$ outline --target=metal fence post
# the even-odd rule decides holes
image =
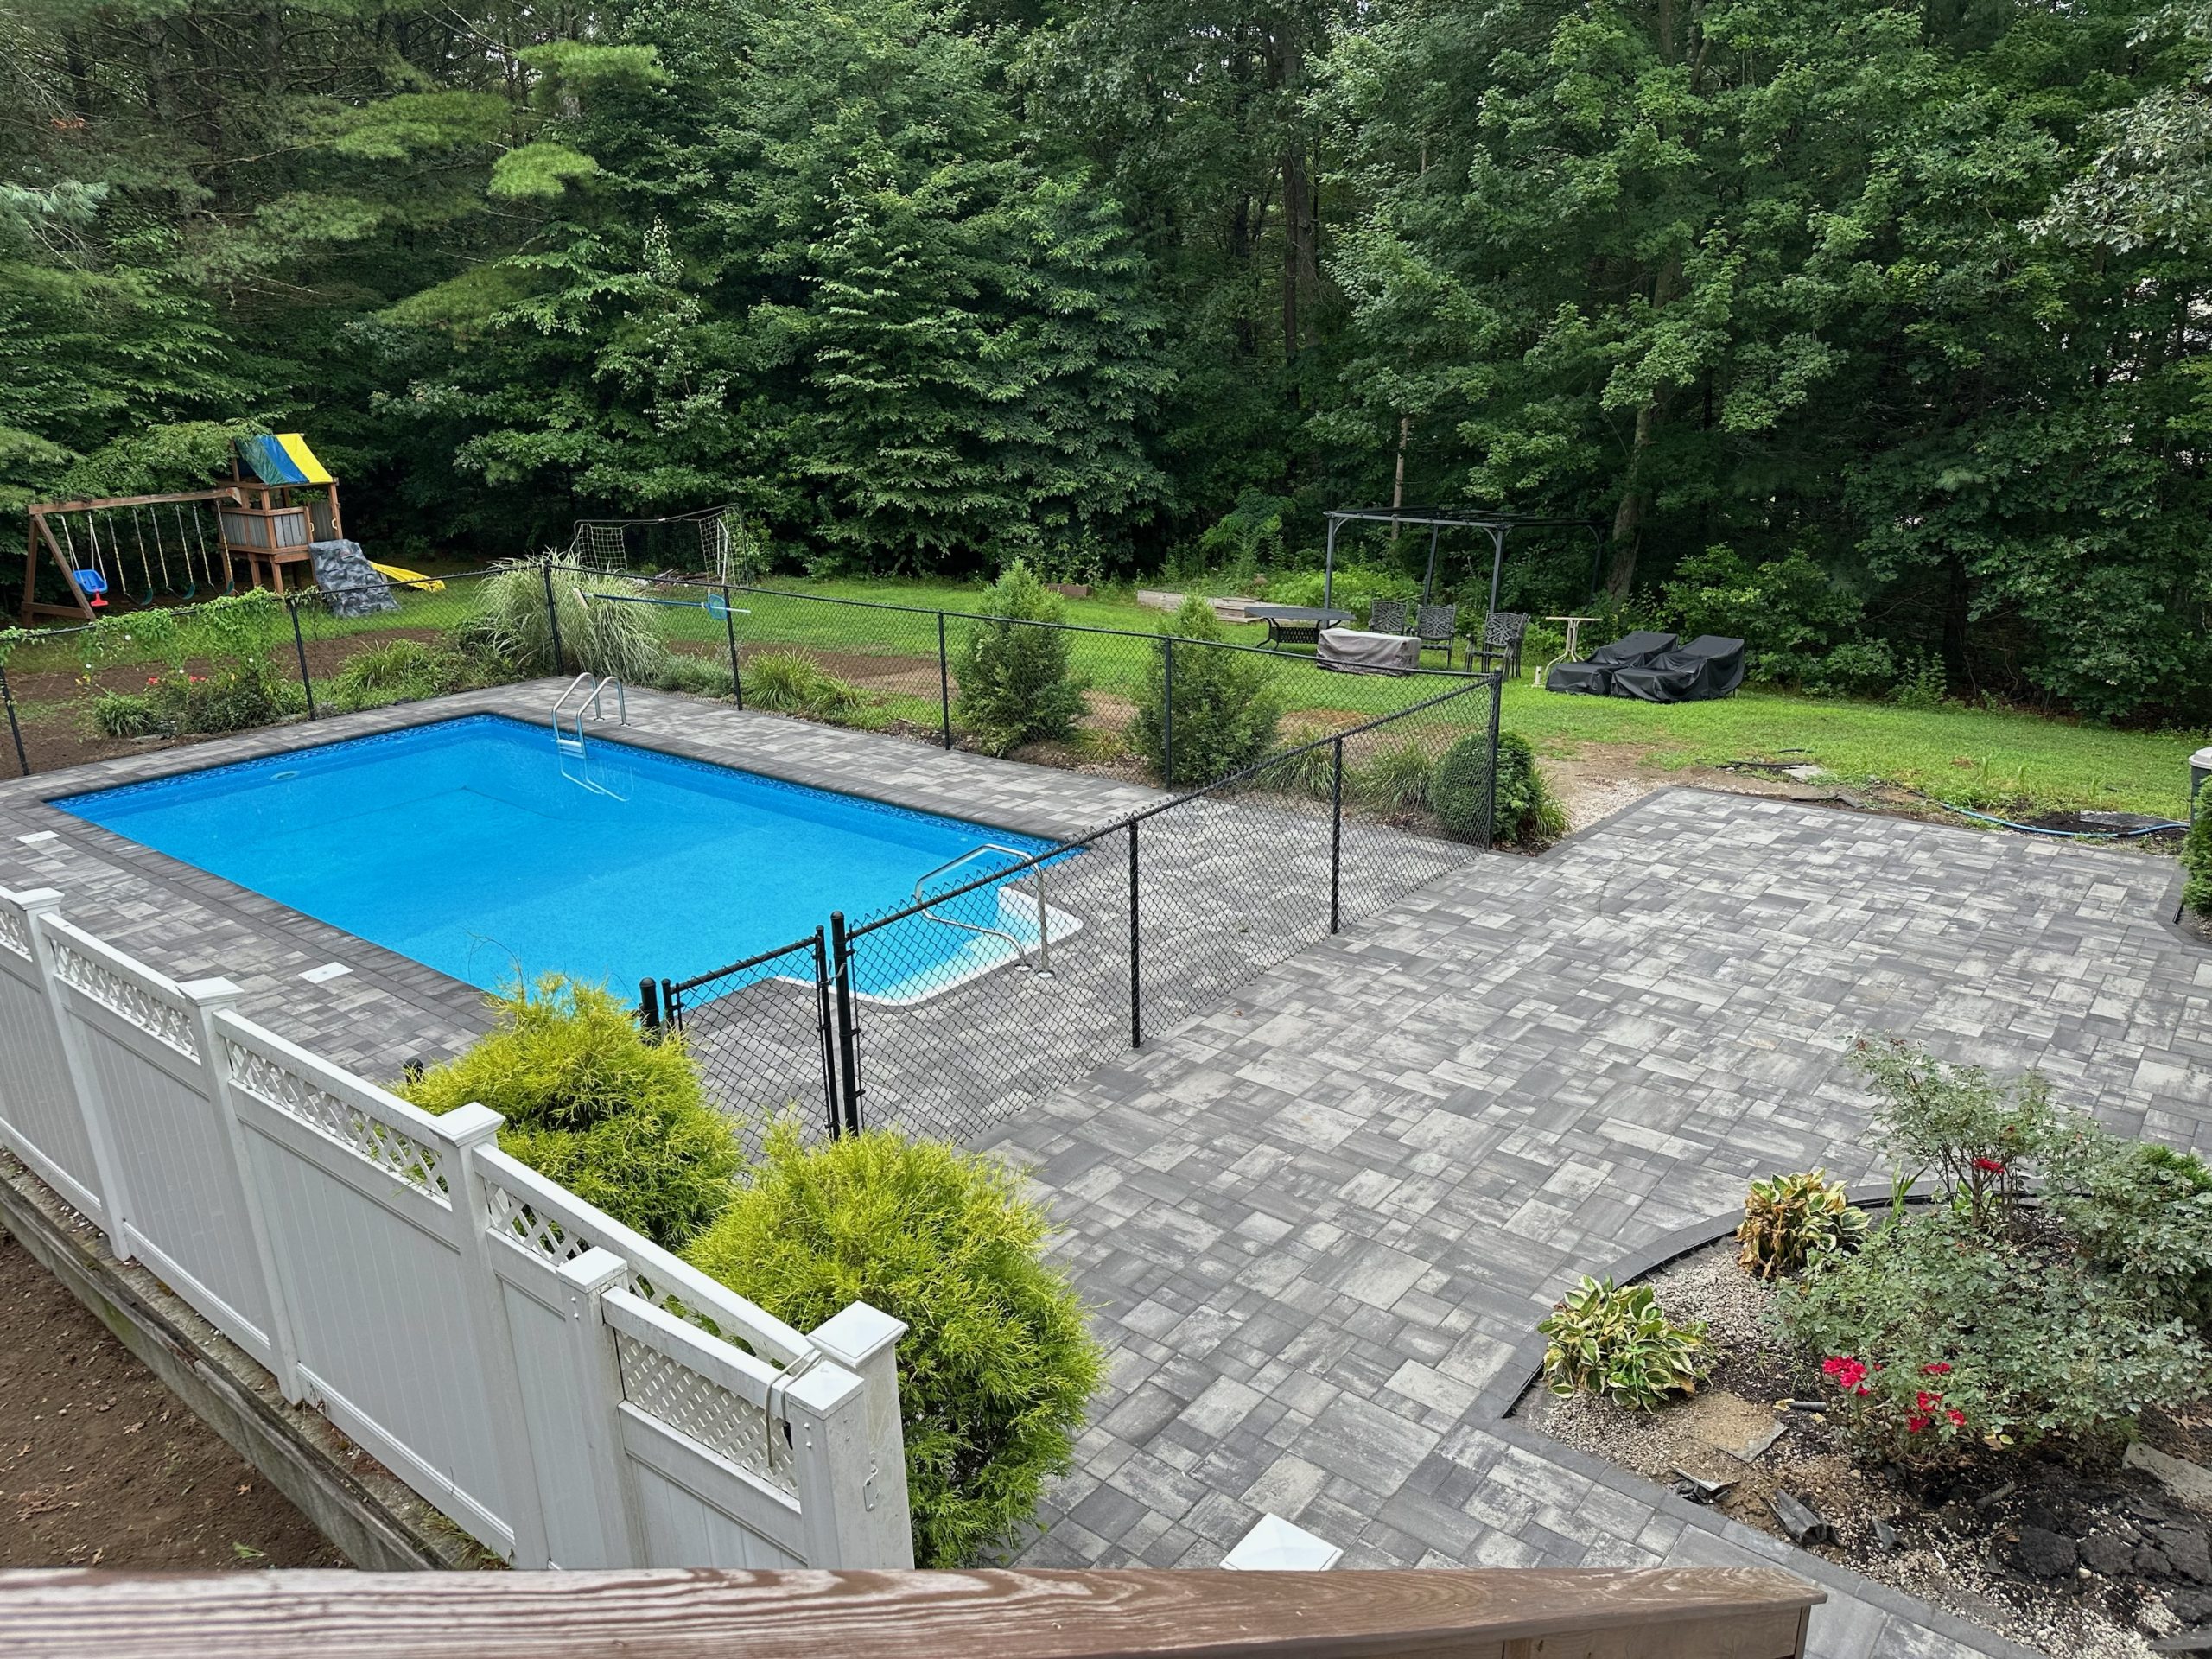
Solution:
[[[1171,634],[1163,638],[1162,785],[1172,790],[1175,781],[1173,749],[1173,638]]]
[[[830,925],[830,941],[836,989],[835,996],[839,1081],[843,1132],[858,1133],[861,1126],[859,1065],[852,983],[852,956],[843,912],[832,912]],[[841,1128],[833,1119],[833,1136]]]
[[[954,747],[950,714],[949,661],[947,649],[945,614],[940,610],[936,616],[940,671],[940,689],[941,716],[944,747],[949,751]]]
[[[1497,771],[1499,747],[1503,679],[1502,671],[1491,678],[1490,689],[1490,706],[1488,727],[1488,768],[1484,814],[1484,846],[1487,849],[1495,846],[1495,822]]]
[[[836,1039],[831,1011],[830,975],[823,930],[817,925],[812,941],[816,974],[817,1029],[821,1056],[823,1108],[830,1135],[834,1140],[840,1131],[841,1121]]]
[[[310,671],[305,650],[297,597],[288,596],[286,600],[295,636],[296,650],[306,699],[308,717],[311,720],[317,718]]]
[[[1332,745],[1332,833],[1329,924],[1332,935],[1340,931],[1340,899],[1343,810],[1344,741],[1340,735]]]
[[[733,690],[737,708],[741,711],[744,706],[741,683],[741,658],[734,630],[734,611],[731,589],[725,584],[721,591],[733,683]]]
[[[3,666],[0,666],[0,704],[4,706],[21,775],[28,778],[30,773],[25,746],[12,693],[9,686]]]
[[[547,606],[555,674],[564,672],[564,653],[558,620],[556,595],[551,573],[551,562],[549,558],[542,563],[541,569],[545,601]]]
[[[640,982],[640,1001],[639,1007],[639,1024],[649,1040],[656,1039],[662,1027],[662,1018],[657,985],[652,977],[643,977]]]
[[[1141,1047],[1140,890],[1138,820],[1132,819],[1128,825],[1128,900],[1129,925],[1128,944],[1130,1000],[1130,1044],[1132,1048]]]

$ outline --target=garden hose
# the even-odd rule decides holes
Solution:
[[[1958,815],[2017,832],[2063,840],[2114,841],[2139,838],[2171,830],[2186,830],[2190,826],[2186,822],[2167,820],[2107,830],[2072,830],[2024,824],[1948,803],[1897,782],[1873,778],[1869,782],[1893,789]]]

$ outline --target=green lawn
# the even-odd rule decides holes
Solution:
[[[1552,757],[1569,757],[1594,744],[1628,765],[1673,770],[1749,759],[1813,761],[1849,784],[1880,779],[1980,809],[2096,808],[2179,815],[2186,810],[2187,755],[2205,739],[2190,734],[2121,732],[2024,714],[1951,706],[1928,711],[1748,690],[1722,702],[1665,707],[1621,700],[1556,696],[1531,688],[1525,676],[1508,688],[1503,722]],[[804,647],[862,686],[889,713],[926,725],[937,721],[937,611],[973,613],[984,597],[982,583],[882,580],[804,581],[777,578],[778,589],[914,609],[874,609],[750,594],[736,630],[749,655],[783,645]],[[1374,716],[1433,694],[1446,683],[1325,674],[1301,661],[1281,660],[1275,677],[1289,709]],[[1152,658],[1145,639],[1077,633],[1072,643],[1077,668],[1096,690],[1126,699],[1135,693]],[[404,594],[402,614],[350,621],[319,616],[309,638],[378,632],[395,626],[451,627],[469,612],[471,582],[453,582],[440,594]],[[1071,622],[1150,636],[1163,613],[1137,606],[1126,591],[1068,604]],[[725,646],[725,624],[699,609],[658,612],[664,638],[712,654]],[[10,666],[20,672],[73,667],[68,647],[24,645]],[[1237,643],[1262,644],[1266,630],[1255,623],[1225,630]],[[954,621],[948,640],[957,652],[962,624]]]

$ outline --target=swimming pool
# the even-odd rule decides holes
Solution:
[[[988,843],[1005,848],[933,884],[941,891],[1052,844],[975,823],[920,813],[590,735],[588,766],[557,754],[548,727],[481,714],[54,800],[54,807],[472,984],[490,989],[552,971],[605,983],[626,998],[644,977],[684,979],[808,936],[836,909],[855,921],[910,903],[916,881],[934,868]],[[899,948],[862,953],[857,989],[878,1001],[913,1001],[1008,961],[1039,932],[1033,887],[1014,892],[994,883],[952,902],[950,912],[994,933],[920,921],[899,924]],[[1077,924],[1055,908],[1050,928],[1054,944]]]

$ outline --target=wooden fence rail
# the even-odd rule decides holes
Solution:
[[[0,1659],[244,1659],[312,1653],[318,1659],[931,1659],[967,1653],[995,1659],[1106,1659],[1120,1656],[1294,1656],[1303,1659],[1798,1659],[1819,1589],[1786,1572],[1767,1568],[1437,1570],[1313,1573],[1208,1571],[1033,1572],[632,1572],[429,1575],[327,1572],[164,1575],[70,1571],[0,1573]]]

